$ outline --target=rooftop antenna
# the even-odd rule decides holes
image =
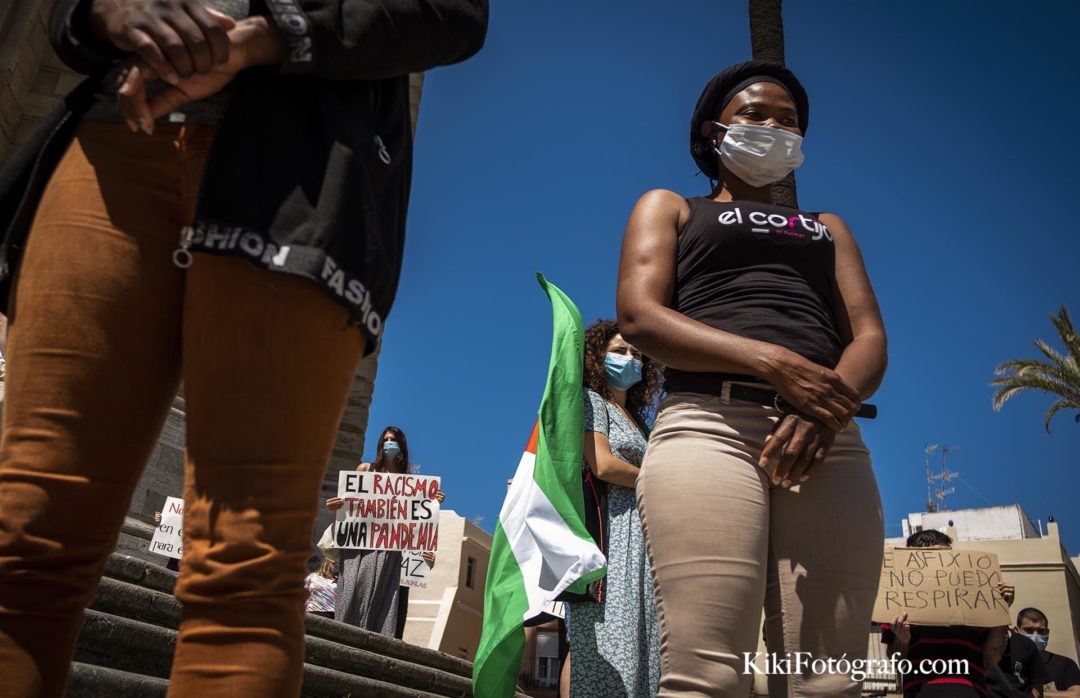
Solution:
[[[959,472],[950,472],[948,468],[947,457],[950,452],[958,447],[958,445],[948,445],[941,448],[942,456],[942,465],[940,474],[930,476],[930,480],[942,483],[939,488],[933,495],[941,502],[940,506],[942,510],[947,510],[947,496],[956,492],[954,487],[947,487],[950,481],[959,477]]]
[[[927,444],[924,448],[927,485],[927,512],[932,513],[937,510],[937,506],[933,499],[932,491],[933,483],[935,479],[931,473],[930,466],[930,456],[939,448],[939,444]]]

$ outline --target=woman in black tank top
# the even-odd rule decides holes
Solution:
[[[638,483],[638,499],[654,569],[664,668],[659,695],[746,695],[752,678],[742,654],[754,652],[763,604],[769,652],[808,652],[813,658],[864,659],[883,546],[882,509],[868,454],[852,417],[870,412],[861,405],[880,385],[886,366],[886,338],[880,312],[858,248],[848,227],[838,215],[798,210],[770,203],[770,187],[802,162],[801,141],[810,115],[806,93],[793,74],[781,66],[753,61],[727,69],[709,83],[698,102],[691,125],[691,151],[701,170],[718,182],[710,196],[687,199],[669,190],[648,191],[634,207],[624,236],[617,294],[618,321],[627,340],[668,366],[668,397],[662,404]],[[846,674],[805,670],[769,678],[770,695],[858,696],[861,685]]]

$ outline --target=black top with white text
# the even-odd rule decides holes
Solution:
[[[700,196],[687,200],[691,208],[690,218],[678,238],[677,269],[672,308],[692,319],[730,333],[783,346],[820,365],[834,369],[846,343],[839,335],[834,318],[835,278],[835,249],[831,232],[816,214],[782,206],[744,201],[718,202]],[[690,386],[694,374],[668,369],[668,381]]]

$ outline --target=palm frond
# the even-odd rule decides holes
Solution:
[[[1062,399],[1052,404],[1045,415],[1044,426],[1047,433],[1051,434],[1050,423],[1052,418],[1057,412],[1063,409],[1073,409],[1080,410],[1080,402]],[[1075,417],[1080,422],[1080,411]]]
[[[1066,398],[1080,398],[1080,381],[1069,373],[1049,364],[1032,360],[1015,360],[1006,362],[999,366],[997,372],[998,376],[990,381],[990,385],[1006,386],[1021,385],[1056,393]]]
[[[1037,372],[1050,373],[1054,371],[1055,365],[1035,359],[1015,359],[1002,362],[995,368],[995,374],[1000,376],[1010,372],[1021,373]]]
[[[1023,392],[1034,391],[1049,393],[1060,398],[1049,407],[1043,426],[1050,434],[1050,421],[1055,414],[1064,409],[1077,409],[1076,421],[1080,424],[1080,341],[1066,307],[1061,305],[1057,314],[1051,313],[1050,318],[1066,350],[1062,352],[1039,338],[1032,342],[1048,361],[1032,359],[1015,359],[1002,362],[995,369],[996,377],[989,382],[998,388],[992,399],[993,408],[1000,411],[1006,402]]]
[[[1057,315],[1051,314],[1050,319],[1062,340],[1068,355],[1078,362],[1080,362],[1080,338],[1076,331],[1069,315],[1066,307],[1062,304]]]
[[[1041,375],[1029,374],[1005,376],[995,379],[990,383],[1000,387],[993,399],[994,409],[999,410],[1010,399],[1021,392],[1031,390],[1049,393],[1066,400],[1080,402],[1080,389],[1065,385]]]
[[[1038,348],[1054,365],[1061,366],[1065,365],[1066,357],[1049,345],[1044,341],[1040,339],[1032,339],[1032,344]]]
[[[1043,375],[1033,374],[1005,376],[994,379],[990,384],[1003,388],[1022,388],[1052,393],[1064,399],[1080,399],[1080,389]]]

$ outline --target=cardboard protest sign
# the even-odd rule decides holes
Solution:
[[[897,616],[907,612],[911,624],[918,625],[992,627],[1010,624],[1009,607],[996,588],[1002,578],[997,554],[965,549],[905,548],[886,548],[884,556],[877,600],[871,620],[881,623],[892,623]]]
[[[431,569],[423,558],[423,552],[419,551],[408,551],[402,554],[402,561],[400,579],[400,585],[415,588],[428,588],[428,575]]]
[[[436,498],[440,485],[440,477],[351,471],[340,473],[338,496],[345,500],[344,506],[337,511],[333,532],[334,542],[339,548],[434,552],[437,548],[439,512],[439,503]]]
[[[182,534],[184,503],[182,499],[174,497],[168,497],[161,513],[161,520],[150,543],[149,552],[177,559],[181,559],[183,545]]]

